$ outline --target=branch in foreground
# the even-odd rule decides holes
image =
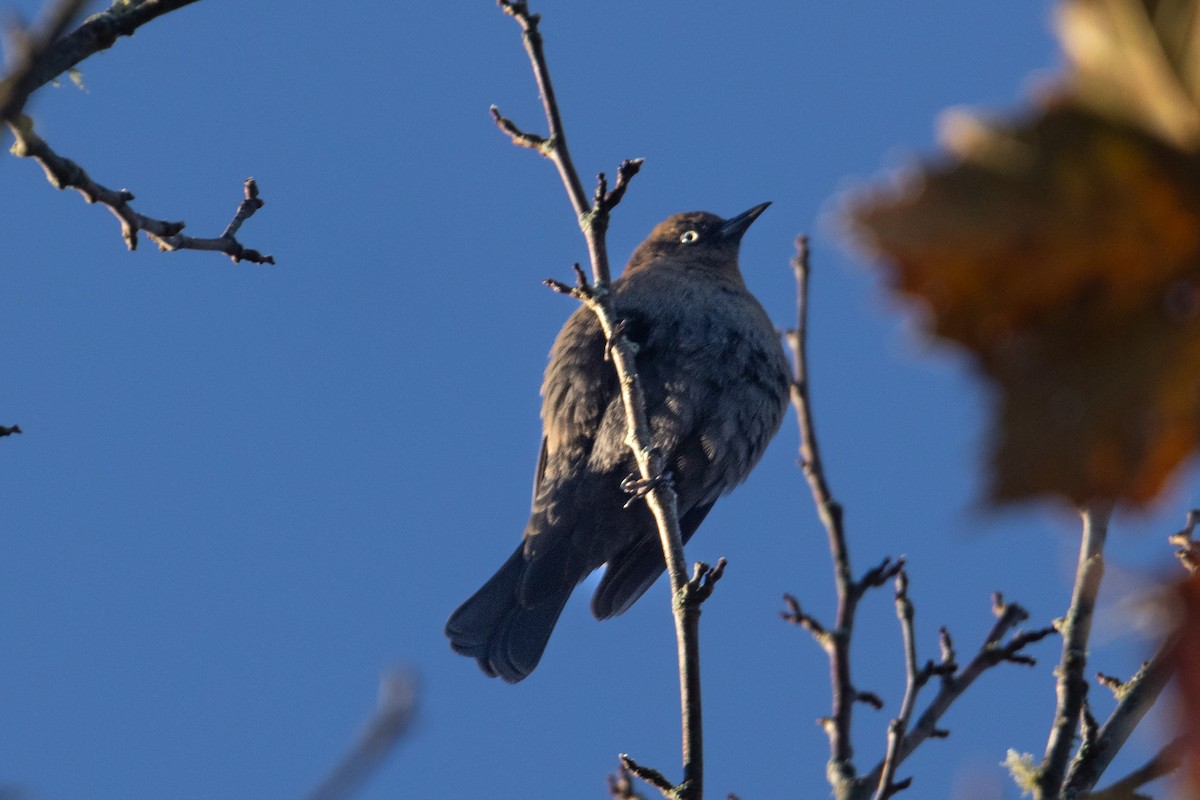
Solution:
[[[379,707],[352,748],[335,768],[309,796],[306,800],[345,800],[353,796],[369,776],[377,770],[387,756],[408,730],[416,709],[416,682],[410,674],[396,672],[383,677],[380,688]]]
[[[1122,683],[1116,691],[1118,703],[1087,747],[1080,747],[1067,772],[1061,796],[1069,799],[1084,796],[1093,788],[1144,716],[1154,704],[1172,675],[1172,659],[1176,638],[1172,636],[1162,644],[1152,658],[1142,666],[1132,678]]]
[[[1063,646],[1061,659],[1057,670],[1056,709],[1044,757],[1038,773],[1034,794],[1035,800],[1048,800],[1059,796],[1072,750],[1075,733],[1081,722],[1081,715],[1089,685],[1085,677],[1088,643],[1096,600],[1104,570],[1103,552],[1112,508],[1109,503],[1096,503],[1082,509],[1083,532],[1075,582],[1068,612],[1062,623]]]
[[[243,260],[259,264],[275,264],[273,257],[243,246],[234,235],[244,221],[263,206],[256,183],[250,178],[245,183],[243,200],[226,230],[219,237],[206,239],[183,236],[184,221],[174,222],[147,217],[135,211],[130,204],[135,195],[126,190],[112,190],[94,181],[79,164],[57,154],[34,132],[31,120],[26,116],[8,125],[16,137],[12,150],[16,156],[33,158],[41,165],[50,184],[60,190],[71,188],[77,190],[89,204],[98,202],[108,208],[120,222],[123,239],[130,250],[136,250],[139,231],[145,232],[161,249],[170,251],[184,249],[214,251],[226,254],[236,263]]]
[[[161,16],[195,2],[197,0],[116,0],[109,8],[90,17],[77,29],[51,44],[28,77],[29,93],[35,91],[97,52],[112,47],[119,37],[132,35],[141,26]]]
[[[699,666],[698,624],[700,605],[719,576],[720,566],[714,571],[697,564],[697,578],[689,580],[686,572],[675,490],[666,477],[666,466],[661,452],[653,446],[642,387],[635,366],[633,346],[621,331],[608,289],[611,278],[605,237],[610,215],[643,162],[639,158],[621,163],[612,192],[602,173],[590,204],[571,158],[538,27],[541,16],[531,13],[525,0],[498,0],[498,6],[521,26],[523,42],[537,83],[549,132],[547,138],[526,133],[493,108],[492,115],[498,126],[515,144],[535,149],[555,164],[587,244],[594,283],[589,286],[577,266],[577,286],[566,290],[581,300],[598,316],[619,381],[626,420],[627,442],[637,462],[640,479],[638,489],[656,520],[671,586],[680,678],[683,776],[678,785],[657,785],[668,797],[697,800],[703,797],[703,753]],[[630,760],[626,765],[635,775],[639,774]],[[562,291],[563,285],[550,281],[552,288]]]
[[[53,48],[60,36],[79,14],[87,0],[59,0],[48,5],[43,15],[45,21],[34,29],[24,30],[13,28],[7,31],[5,46],[10,67],[8,73],[0,81],[0,123],[6,123],[19,117],[32,93],[46,82],[39,77],[54,59]]]
[[[1147,763],[1120,780],[1102,790],[1087,795],[1087,800],[1139,800],[1145,796],[1137,794],[1136,790],[1159,778],[1172,773],[1181,766],[1186,748],[1186,743],[1181,739],[1176,739],[1167,745]],[[1075,796],[1066,793],[1066,797]]]
[[[10,435],[23,433],[23,432],[19,425],[14,425],[10,426],[4,426],[0,425],[0,437],[10,436]]]
[[[1117,704],[1088,747],[1081,747],[1069,767],[1063,790],[1064,798],[1081,797],[1093,788],[1134,730],[1155,702],[1174,673],[1176,649],[1180,641],[1180,630],[1167,636],[1150,660],[1143,664],[1133,677],[1123,682],[1109,676],[1099,675],[1096,680],[1113,691]],[[1200,548],[1191,536],[1200,519],[1200,510],[1191,510],[1187,515],[1185,528],[1170,537],[1169,542],[1180,549],[1176,553],[1185,569],[1194,574],[1200,557]],[[1130,779],[1126,778],[1094,796],[1118,797],[1112,793]],[[1159,756],[1175,751],[1169,745]]]

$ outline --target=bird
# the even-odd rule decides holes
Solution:
[[[623,332],[636,349],[635,363],[644,394],[653,446],[660,451],[677,495],[680,529],[686,544],[719,498],[744,481],[781,425],[792,375],[777,332],[762,306],[747,290],[737,258],[742,236],[769,204],[765,202],[727,220],[706,211],[676,214],[657,225],[633,253],[622,275],[611,284],[612,302]],[[454,651],[476,659],[485,674],[516,684],[536,668],[569,595],[584,578],[602,566],[606,568],[590,604],[593,615],[602,621],[627,611],[666,570],[655,521],[645,502],[629,502],[627,477],[640,477],[626,438],[625,412],[615,369],[606,358],[606,340],[595,314],[582,304],[563,326],[552,347],[542,389],[543,440],[535,476],[531,513],[519,546],[490,579],[452,614],[444,628]]]

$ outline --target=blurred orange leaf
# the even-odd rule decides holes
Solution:
[[[1060,5],[1057,30],[1073,69],[1069,77],[1072,93],[1085,105],[1102,112],[1106,116],[1131,122],[1187,150],[1200,144],[1200,60],[1200,18],[1194,0],[1074,0]]]
[[[922,304],[932,334],[965,346],[999,393],[992,438],[990,495],[996,502],[1053,493],[1080,504],[1105,497],[1143,504],[1158,493],[1173,470],[1200,447],[1200,159],[1190,145],[1200,141],[1197,106],[1190,99],[1199,80],[1200,36],[1162,42],[1155,13],[1195,11],[1195,0],[1078,0],[1064,4],[1063,20],[1078,68],[1061,92],[1025,121],[990,124],[962,114],[951,117],[943,137],[952,157],[944,163],[926,166],[897,185],[858,197],[847,211],[853,233],[888,265],[889,282],[900,294]],[[1117,75],[1136,66],[1159,81],[1138,100],[1135,87],[1118,85]]]

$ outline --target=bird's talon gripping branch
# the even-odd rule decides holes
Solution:
[[[636,502],[644,499],[651,492],[661,487],[674,488],[674,480],[672,475],[668,470],[649,479],[643,479],[638,473],[631,473],[622,480],[620,486],[621,490],[631,496],[624,505],[627,510]]]
[[[606,339],[604,353],[604,360],[608,362],[612,361],[612,352],[615,341],[624,336],[628,327],[628,319],[622,318],[615,323],[611,336]],[[636,344],[630,340],[626,338],[626,345],[631,350],[633,355],[636,355],[638,348]]]

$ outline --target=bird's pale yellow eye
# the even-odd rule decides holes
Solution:
[[[693,230],[689,230],[682,234],[680,238],[680,241],[685,244],[693,243],[699,239],[699,234]]]

